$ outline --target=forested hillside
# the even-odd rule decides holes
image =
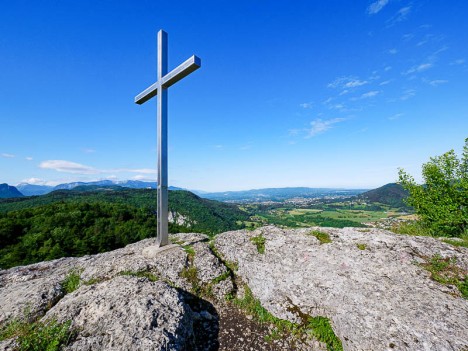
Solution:
[[[97,191],[56,191],[47,195],[0,201],[0,267],[4,268],[68,256],[78,256],[112,250],[142,239],[155,236],[156,230],[155,208],[156,204],[156,191],[151,189],[135,189],[109,190]],[[247,214],[239,210],[236,206],[203,199],[187,191],[170,191],[169,196],[169,208],[174,214],[183,216],[185,222],[181,224],[170,223],[169,227],[170,233],[183,232],[202,232],[210,235],[239,228],[237,221],[240,223],[248,218]]]

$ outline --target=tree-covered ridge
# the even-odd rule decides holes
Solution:
[[[397,208],[407,209],[408,207],[405,201],[408,197],[409,193],[401,184],[394,183],[390,183],[378,188],[370,190],[360,195],[359,194],[359,198],[367,200],[373,203],[379,203],[388,205]]]
[[[0,200],[0,213],[32,208],[57,202],[75,202],[94,203],[99,202],[123,204],[145,209],[150,212],[155,213],[156,209],[157,192],[153,189],[135,189],[125,188],[117,189],[110,187],[96,190],[92,187],[85,187],[78,190],[58,190],[42,196],[36,196],[26,197],[19,199],[6,199]],[[212,200],[203,199],[190,192],[181,190],[169,191],[169,210],[188,219],[192,231],[213,234],[228,230],[237,229],[236,221],[243,221],[248,219],[248,215],[242,211],[235,205],[220,202]]]
[[[0,206],[0,267],[5,268],[68,256],[79,256],[113,250],[142,239],[155,236],[157,223],[155,213],[156,191],[149,189],[127,189],[119,191],[98,191],[86,192],[60,191],[44,196],[26,198],[22,201],[1,201]],[[235,206],[202,199],[187,191],[170,191],[169,196],[169,208],[176,215],[182,215],[185,220],[183,224],[169,223],[170,233],[185,232],[199,232],[211,234],[240,228],[238,224],[246,219],[247,215]]]

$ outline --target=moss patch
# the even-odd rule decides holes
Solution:
[[[319,240],[320,244],[324,244],[331,243],[332,241],[328,233],[323,232],[314,230],[310,233],[309,234],[316,237]]]
[[[300,324],[295,323],[275,317],[262,306],[259,300],[255,298],[249,288],[245,286],[245,294],[243,298],[233,298],[231,301],[236,305],[247,313],[253,316],[261,323],[268,323],[273,325],[271,332],[265,339],[267,342],[282,338],[287,334],[291,334],[301,339],[310,335],[314,337],[318,340],[325,343],[328,351],[343,351],[341,342],[336,336],[328,319],[320,316],[312,317],[301,313],[301,318],[303,322]]]
[[[250,238],[250,241],[256,246],[258,253],[263,254],[265,253],[265,246],[266,238],[261,235],[260,235],[258,236],[257,236]]]
[[[357,245],[356,243],[357,248],[361,250],[365,250],[367,247],[367,245],[362,243],[358,243]]]
[[[447,285],[452,285],[457,287],[464,298],[468,300],[468,272],[462,269],[456,265],[456,257],[450,257],[444,258],[437,254],[429,258],[426,258],[427,263],[423,263],[420,265],[431,273],[431,279],[442,284]]]

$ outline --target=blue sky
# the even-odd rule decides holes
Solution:
[[[156,179],[156,100],[140,106],[133,103],[134,96],[156,81],[156,32],[162,28],[169,34],[169,69],[174,68],[194,53],[202,59],[202,67],[169,89],[169,181],[171,185],[200,190],[215,191],[291,186],[373,188],[396,180],[398,166],[418,177],[421,164],[451,149],[460,152],[468,132],[468,21],[468,2],[461,0],[446,1],[388,0],[366,1],[222,1],[5,1],[0,2],[0,182],[47,184],[104,179]]]

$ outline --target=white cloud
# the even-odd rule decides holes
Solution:
[[[428,82],[429,84],[435,87],[439,85],[448,83],[448,80],[433,80]]]
[[[310,123],[311,127],[311,128],[306,129],[307,133],[306,138],[310,138],[323,133],[332,128],[336,124],[345,120],[344,118],[336,118],[327,120],[323,120],[319,118],[317,119],[316,119]]]
[[[458,60],[453,60],[455,61],[451,62],[451,65],[461,65],[465,63],[467,61],[464,59],[456,59]]]
[[[122,173],[126,172],[131,173],[153,174],[157,174],[157,170],[155,169],[151,169],[143,168],[139,169],[121,168],[116,168],[118,169],[102,170],[97,171],[100,173]]]
[[[387,80],[382,82],[378,85],[380,86],[383,86],[388,84],[392,81],[391,80]]]
[[[395,22],[397,22],[405,20],[408,15],[409,14],[411,10],[411,6],[407,6],[402,8],[397,12],[397,14],[395,20]]]
[[[392,69],[392,67],[390,66],[386,66],[384,69],[384,71],[388,71]]]
[[[85,153],[95,153],[96,151],[95,149],[91,148],[85,148],[81,150]]]
[[[313,104],[314,103],[308,102],[304,103],[301,103],[300,106],[301,107],[305,109],[309,109],[312,108]]]
[[[396,14],[387,21],[388,25],[388,26],[392,26],[399,22],[401,22],[407,19],[408,16],[411,11],[411,6],[405,6],[407,7],[402,7]]]
[[[387,118],[390,120],[396,120],[400,118],[402,115],[403,117],[403,113],[398,113],[393,115]]]
[[[33,157],[28,156],[30,157],[25,157],[26,160],[31,161],[33,160]]]
[[[34,185],[45,185],[46,183],[46,181],[42,179],[33,177],[33,178],[24,179],[21,183],[26,183]]]
[[[375,96],[379,94],[381,92],[379,91],[370,91],[361,95],[361,98],[365,99],[366,98],[370,98]]]
[[[352,88],[360,86],[367,84],[367,81],[355,80],[353,80],[348,82],[343,86],[347,88]]]
[[[355,77],[350,76],[340,77],[336,79],[332,82],[327,85],[328,88],[335,88],[346,89],[358,87],[369,83],[367,81],[363,81]]]
[[[72,173],[77,174],[96,174],[101,172],[94,168],[88,166],[73,162],[62,160],[48,160],[40,163],[39,167],[45,169],[51,169],[60,172]]]
[[[371,15],[375,14],[379,12],[388,4],[389,0],[378,0],[373,3],[367,8],[367,13]]]
[[[3,153],[2,152],[1,157],[6,158],[12,158],[16,157],[15,155],[7,153]]]
[[[408,89],[404,91],[400,98],[400,100],[404,101],[409,99],[415,96],[416,95],[416,91],[413,89]]]
[[[6,158],[14,158],[17,156],[12,154],[7,153],[3,153],[2,152],[1,157]]]
[[[427,70],[433,67],[433,64],[431,63],[424,63],[417,66],[414,66],[408,70],[403,74],[406,74],[419,73]]]
[[[391,49],[387,51],[389,52],[389,53],[393,55],[397,54],[398,52],[398,50],[394,48]]]

